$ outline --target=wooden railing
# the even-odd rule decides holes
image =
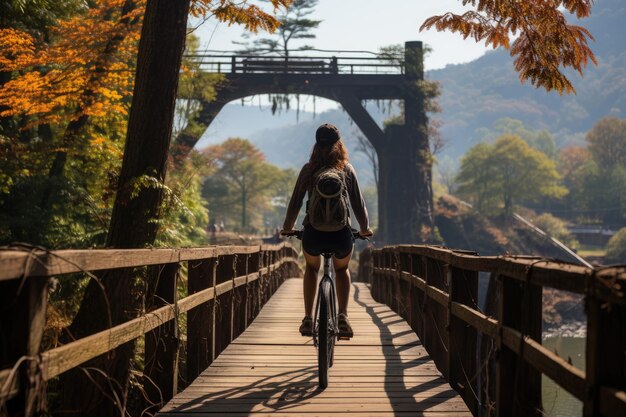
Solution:
[[[148,382],[143,389],[155,408],[167,401],[177,392],[179,343],[186,337],[186,382],[195,379],[232,340],[242,333],[264,304],[286,278],[300,276],[296,249],[285,243],[277,245],[212,247],[188,249],[86,250],[33,251],[0,250],[0,300],[2,304],[1,361],[6,369],[0,370],[0,407],[11,415],[33,415],[39,410],[43,383],[128,342],[145,336],[145,361],[144,374]],[[139,317],[92,335],[46,351],[41,351],[41,343],[46,317],[49,277],[72,273],[87,273],[115,268],[150,267],[159,276],[153,300],[147,300],[154,308]],[[188,296],[177,300],[177,290],[183,269],[187,271]],[[186,313],[186,335],[179,335],[178,318]],[[219,316],[216,312],[218,304],[221,308]]]
[[[542,415],[541,390],[541,374],[545,375],[583,402],[584,416],[623,417],[626,411],[626,267],[595,269],[530,257],[481,257],[471,253],[430,246],[395,246],[375,250],[364,258],[359,270],[368,272],[374,298],[390,306],[409,322],[441,372],[461,395],[474,415],[507,417]],[[542,287],[568,291],[583,295],[587,316],[586,371],[582,371],[542,345]],[[488,272],[497,285],[488,299],[496,301],[493,317],[480,311],[477,305],[478,272]]]

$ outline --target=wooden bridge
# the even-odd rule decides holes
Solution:
[[[175,416],[232,415],[333,416],[337,415],[382,416],[542,416],[541,375],[546,375],[584,403],[584,416],[626,416],[626,268],[596,270],[529,257],[482,257],[466,252],[426,246],[394,246],[362,253],[360,267],[360,282],[355,283],[349,313],[355,329],[355,338],[338,344],[327,390],[317,391],[316,355],[311,340],[296,334],[301,314],[301,283],[296,250],[287,244],[249,247],[214,247],[191,249],[44,251],[1,250],[0,255],[0,296],[2,303],[2,370],[0,374],[1,414],[36,416],[45,404],[45,383],[135,339],[143,340],[145,415]],[[159,273],[159,285],[153,297],[155,307],[136,318],[96,334],[59,346],[42,346],[48,282],[54,276],[148,266]],[[543,286],[583,294],[587,313],[586,373],[541,345],[541,295]],[[490,298],[496,302],[493,313],[477,308],[478,272],[487,272],[496,285]],[[187,296],[178,300],[179,284],[185,284]]]

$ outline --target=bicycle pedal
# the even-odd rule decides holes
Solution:
[[[351,338],[352,337],[346,336],[338,336],[338,340],[350,340]]]

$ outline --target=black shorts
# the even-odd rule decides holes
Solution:
[[[304,251],[311,255],[317,256],[326,253],[333,253],[337,259],[342,259],[349,255],[353,248],[354,240],[351,229],[347,227],[341,230],[334,232],[324,232],[316,230],[308,224],[304,229],[302,240],[302,244]]]

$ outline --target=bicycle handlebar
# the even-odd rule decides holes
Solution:
[[[291,231],[281,231],[280,234],[282,236],[289,237],[293,237],[295,236],[296,238],[302,240],[303,230],[293,230]]]
[[[279,233],[283,236],[290,237],[295,237],[300,240],[302,239],[303,231],[304,230],[295,230],[295,229],[291,231],[282,231]],[[355,239],[368,240],[373,234],[368,235],[364,236],[361,236],[359,232],[354,229],[352,229],[352,234]]]

